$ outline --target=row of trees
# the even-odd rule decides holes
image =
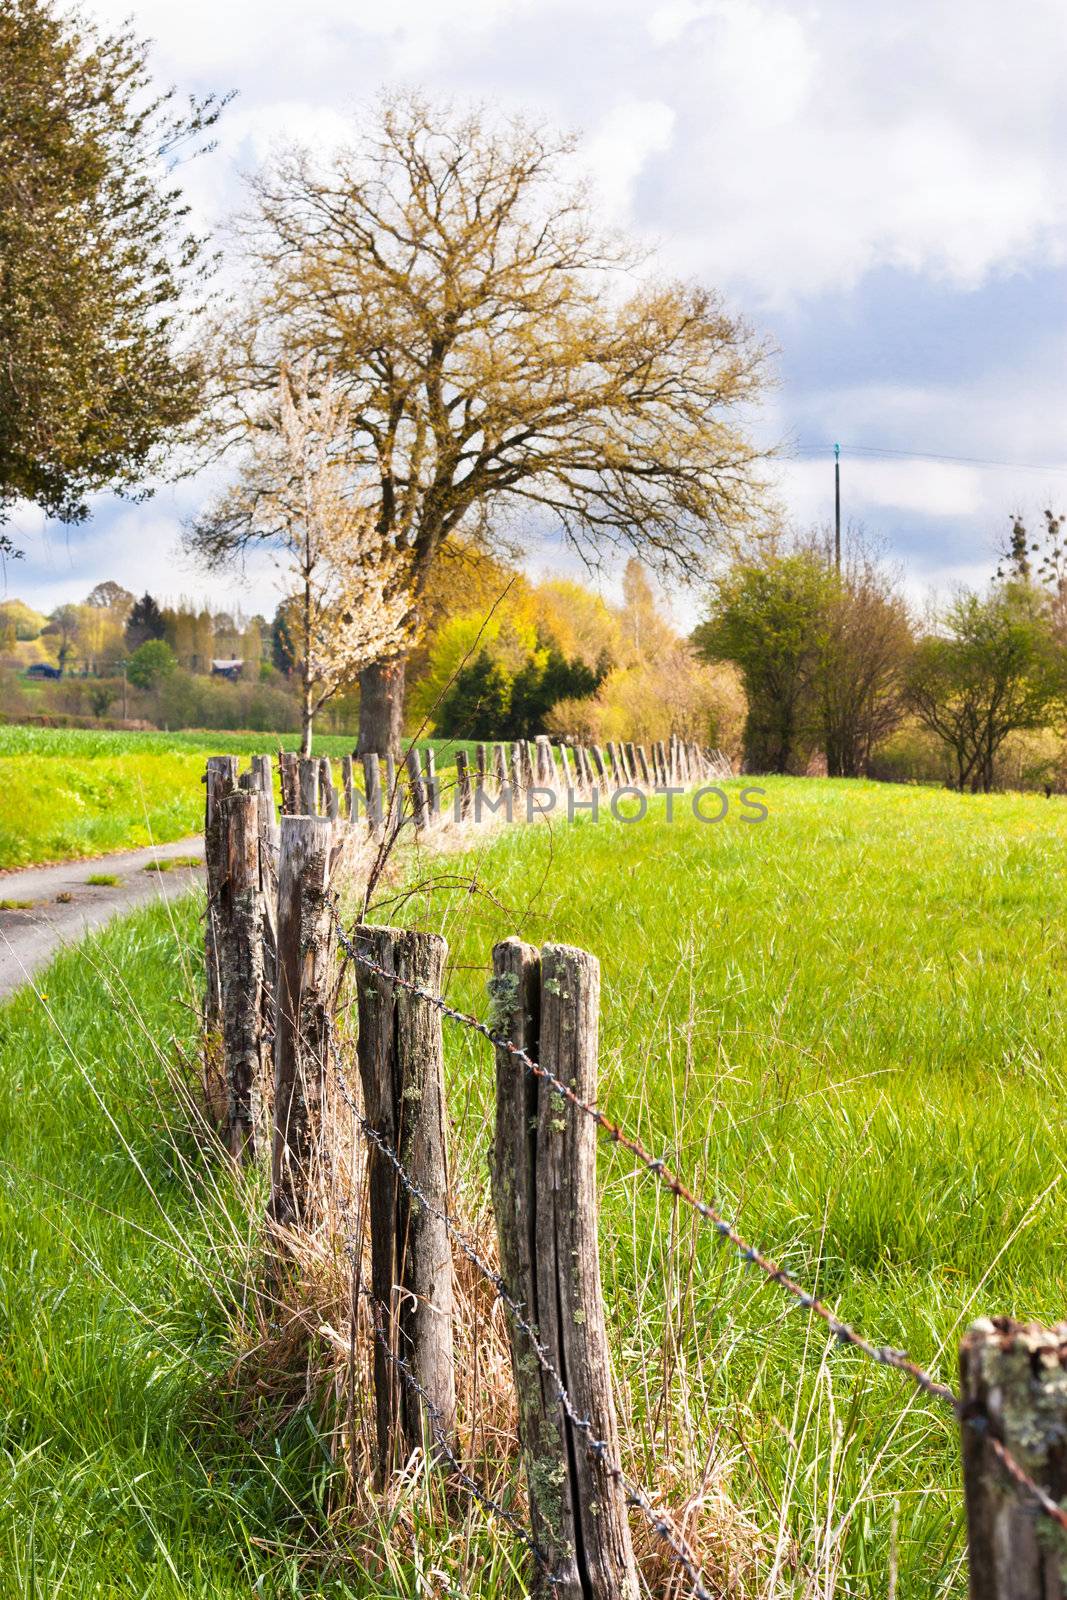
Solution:
[[[707,620],[693,639],[708,660],[734,662],[745,688],[744,759],[750,770],[786,772],[806,769],[815,754],[823,756],[830,776],[858,776],[872,771],[879,748],[909,719],[932,735],[948,754],[955,786],[987,791],[993,785],[998,754],[1011,735],[1059,724],[1067,715],[1067,580],[1058,518],[1048,511],[1042,536],[1033,541],[1017,516],[996,577],[985,594],[964,590],[917,623],[898,589],[896,579],[857,543],[839,571],[831,561],[824,541],[816,539],[737,561],[721,575],[714,588]]]

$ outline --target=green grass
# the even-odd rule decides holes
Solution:
[[[0,822],[0,869],[79,858],[179,839],[202,827],[204,792],[201,780],[208,754],[276,753],[279,747],[296,749],[297,735],[197,732],[156,734],[0,725],[0,786],[5,802]],[[315,739],[316,752],[336,759],[352,750],[352,738],[338,735]],[[441,771],[454,763],[455,741],[425,741],[434,748]]]
[[[974,1315],[1002,1312],[1053,1322],[1067,1309],[1063,1078],[1067,1016],[1067,813],[1057,800],[789,780],[767,783],[768,822],[599,824],[509,829],[439,863],[450,883],[378,914],[444,931],[450,940],[449,997],[486,1014],[484,983],[492,940],[510,933],[579,944],[599,955],[603,974],[601,1103],[875,1341],[903,1346],[951,1383],[959,1334]],[[159,1050],[191,1036],[182,950],[199,963],[199,929],[185,900],[175,940],[163,907],[144,912],[58,962],[43,981],[47,1005],[25,994],[0,1013],[0,1431],[0,1566],[7,1596],[331,1595],[301,1558],[319,1539],[328,1472],[304,1411],[277,1437],[244,1442],[222,1406],[208,1425],[203,1402],[228,1359],[226,1322],[213,1293],[241,1272],[240,1202],[223,1187],[205,1210],[187,1180],[196,1153],[176,1133]],[[673,1462],[709,1457],[717,1483],[786,1561],[771,1593],[885,1597],[894,1542],[898,1600],[966,1594],[954,1421],[897,1376],[835,1346],[773,1286],[761,1284],[617,1150],[602,1150],[602,1262],[630,1467],[645,1482],[669,1488]],[[484,1042],[444,1024],[457,1174],[483,1184],[492,1069]],[[416,1594],[400,1580],[347,1592]],[[117,973],[138,1001],[139,1019],[122,1002]],[[462,887],[464,878],[491,889],[498,905]]]
[[[0,898],[0,910],[19,910],[28,909],[32,907],[34,903],[31,899],[21,899],[9,897]]]
[[[121,876],[113,873],[100,872],[91,874],[85,879],[87,886],[116,886],[122,882]]]
[[[874,1341],[904,1347],[953,1383],[959,1335],[974,1316],[1004,1312],[1051,1323],[1067,1313],[1064,1068],[1067,1054],[1067,814],[1061,802],[1018,796],[975,797],[871,784],[767,780],[767,822],[650,822],[507,830],[481,853],[448,860],[448,872],[480,879],[505,908],[456,887],[408,903],[401,914],[450,936],[453,997],[485,1014],[484,969],[494,939],[518,931],[528,940],[576,943],[600,957],[603,977],[602,1106],[666,1157],[750,1237],[819,1291]],[[628,1399],[635,1471],[654,1481],[684,1439],[693,1458],[723,1459],[729,1493],[773,1539],[780,1519],[807,1566],[842,1557],[841,1595],[885,1595],[895,1522],[901,1596],[963,1595],[957,1431],[952,1418],[894,1374],[827,1343],[822,1328],[747,1270],[618,1150],[603,1152],[603,1260],[612,1334]],[[475,1130],[491,1117],[490,1073],[481,1045],[452,1029],[448,1041],[452,1099]]]
[[[246,1600],[246,1596],[307,1594],[283,1551],[308,1544],[321,1524],[317,1501],[328,1473],[303,1405],[278,1433],[250,1446],[217,1396],[232,1353],[223,1309],[247,1259],[243,1205],[183,1131],[165,1069],[173,1038],[189,1041],[191,978],[201,947],[198,901],[187,898],[174,907],[144,910],[58,959],[41,980],[42,999],[25,990],[0,1011],[0,1587],[5,1600],[135,1596],[161,1600]]]

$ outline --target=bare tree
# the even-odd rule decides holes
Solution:
[[[819,715],[829,776],[857,777],[867,772],[873,748],[897,728],[906,713],[905,681],[913,642],[912,629],[906,602],[895,590],[894,580],[859,542],[854,540],[845,565],[826,594],[821,656],[818,674]]]
[[[517,119],[502,125],[484,111],[456,112],[409,95],[384,101],[375,124],[325,166],[296,150],[276,160],[253,183],[254,208],[243,229],[254,275],[245,316],[226,330],[222,378],[231,435],[257,429],[284,351],[331,367],[348,399],[346,461],[365,488],[381,547],[405,561],[416,612],[438,553],[451,537],[517,514],[555,528],[592,559],[605,543],[632,549],[648,562],[695,576],[709,549],[743,530],[762,507],[758,449],[745,436],[740,416],[762,390],[765,350],[709,289],[642,277],[633,251],[595,228],[583,192],[565,181],[573,142]],[[405,657],[399,650],[362,671],[361,749],[386,750],[398,743]],[[223,562],[258,533],[252,521],[203,529],[196,547],[208,561]]]
[[[272,424],[251,436],[239,480],[191,530],[197,541],[256,538],[283,551],[291,602],[285,609],[289,648],[301,676],[302,754],[310,755],[314,716],[338,690],[353,682],[366,663],[402,648],[408,637],[412,607],[404,562],[378,530],[375,517],[361,502],[342,450],[349,431],[348,407],[329,375],[314,385],[307,362],[296,379],[283,361]]]

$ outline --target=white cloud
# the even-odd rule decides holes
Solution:
[[[628,100],[613,106],[584,147],[583,162],[595,181],[600,201],[613,221],[630,220],[634,185],[652,156],[670,150],[676,118],[672,107],[659,100]]]

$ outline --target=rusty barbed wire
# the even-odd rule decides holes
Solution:
[[[549,1376],[561,1406],[570,1423],[586,1437],[588,1450],[603,1466],[609,1477],[620,1486],[627,1504],[640,1511],[689,1579],[695,1600],[714,1600],[704,1585],[699,1562],[685,1540],[657,1510],[643,1489],[627,1477],[621,1465],[611,1457],[607,1442],[598,1437],[591,1420],[577,1411],[554,1362],[519,1304],[510,1293],[501,1275],[487,1263],[474,1243],[408,1174],[398,1156],[359,1110],[341,1068],[335,1065],[335,1074],[345,1102],[365,1137],[390,1163],[407,1192],[428,1213],[444,1223],[450,1237],[479,1274],[492,1286],[519,1330],[528,1340],[540,1367]]]
[[[950,1386],[936,1379],[905,1351],[878,1345],[856,1331],[770,1257],[747,1242],[734,1226],[679,1178],[664,1160],[653,1155],[639,1138],[624,1131],[598,1107],[587,1102],[557,1076],[512,1041],[497,1034],[482,1020],[451,1005],[441,996],[389,970],[352,944],[335,909],[334,914],[339,941],[350,960],[417,996],[449,1018],[474,1031],[522,1065],[531,1075],[544,1081],[562,1099],[593,1121],[610,1142],[625,1149],[677,1198],[708,1222],[717,1236],[732,1245],[744,1264],[756,1267],[766,1279],[784,1289],[798,1305],[819,1317],[839,1344],[855,1349],[876,1364],[904,1374],[923,1392],[947,1405],[963,1426],[981,1426],[981,1419],[965,1417],[959,1397]],[[991,1435],[990,1444],[1005,1473],[1032,1498],[1037,1506],[1067,1532],[1067,1514],[1025,1470],[1002,1441]]]

